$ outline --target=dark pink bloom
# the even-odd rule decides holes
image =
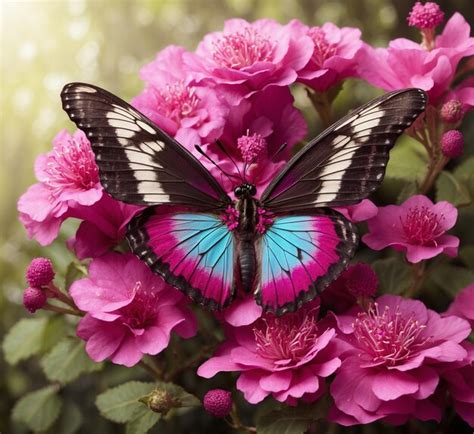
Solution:
[[[433,204],[430,199],[422,195],[414,195],[399,206],[395,205],[380,207],[377,216],[368,221],[369,233],[363,236],[362,240],[372,249],[377,250],[390,246],[399,251],[405,251],[408,262],[416,263],[422,260],[432,258],[442,253],[452,257],[456,257],[460,239],[451,235],[445,235],[447,231],[455,225],[457,217],[457,209],[448,202],[444,201]]]
[[[26,228],[29,236],[35,238],[41,245],[46,245],[52,242],[57,236],[61,224],[64,219],[74,214],[76,208],[83,206],[89,206],[100,200],[104,191],[99,181],[98,170],[90,144],[83,132],[79,130],[72,135],[63,129],[53,140],[53,151],[38,157],[35,164],[35,173],[39,182],[31,186],[20,198],[18,202],[18,209],[20,213],[20,220]]]
[[[39,287],[47,285],[53,281],[55,274],[52,263],[48,258],[39,257],[32,260],[27,269],[26,274],[26,278],[30,286],[39,288]]]
[[[23,304],[26,309],[31,313],[35,313],[39,309],[43,308],[47,301],[47,296],[44,291],[40,288],[36,287],[29,287],[25,289],[23,296]]]
[[[307,129],[306,123],[300,111],[293,106],[293,97],[287,88],[272,87],[259,93],[248,99],[242,100],[240,104],[231,109],[224,133],[221,139],[227,151],[235,161],[239,169],[234,166],[230,159],[215,143],[210,143],[206,149],[219,164],[221,168],[232,176],[231,181],[226,177],[214,166],[202,158],[200,159],[221,183],[228,192],[233,192],[234,188],[242,182],[241,176],[246,169],[246,179],[257,186],[257,197],[278,172],[290,157],[291,148],[305,137]],[[284,150],[278,152],[283,144],[287,145]]]
[[[221,418],[225,417],[229,415],[232,409],[232,397],[231,392],[221,389],[213,389],[208,391],[205,395],[203,399],[203,405],[206,411],[216,417]]]
[[[323,390],[323,379],[335,372],[340,365],[337,348],[334,342],[335,330],[317,321],[319,307],[313,303],[312,306],[306,306],[293,313],[278,317],[268,314],[264,315],[250,326],[234,328],[229,327],[227,340],[223,343],[214,356],[198,368],[198,375],[209,378],[222,371],[240,371],[237,388],[243,392],[246,400],[251,403],[258,403],[270,394],[279,401],[294,405],[299,398],[309,402],[318,398]]]
[[[447,310],[446,315],[455,315],[467,320],[470,324],[474,330],[474,283],[459,291],[456,297]]]
[[[226,21],[222,32],[216,32],[206,35],[196,50],[199,59],[194,58],[188,59],[193,70],[201,70],[201,79],[232,89],[237,104],[242,98],[247,97],[272,85],[279,86],[287,86],[295,82],[297,78],[297,72],[307,64],[313,52],[313,44],[307,36],[295,41],[292,37],[288,25],[284,26],[272,20],[263,19],[250,23],[242,19],[232,19]]]
[[[376,216],[378,212],[378,208],[373,202],[368,199],[363,199],[360,203],[343,207],[339,207],[333,208],[340,213],[350,221],[354,223],[362,222],[370,219]]]
[[[221,136],[227,115],[227,106],[212,87],[205,87],[197,85],[194,80],[195,76],[187,65],[186,60],[195,57],[194,53],[187,52],[183,47],[169,46],[157,54],[156,59],[142,68],[140,74],[147,85],[144,91],[140,95],[133,99],[133,105],[181,143],[194,151],[194,145],[213,141]]]
[[[320,27],[309,27],[297,20],[292,20],[288,26],[294,39],[299,40],[304,37],[309,37],[312,43],[312,55],[305,67],[298,71],[298,81],[303,83],[317,91],[322,92],[337,84],[345,78],[357,76],[358,57],[363,47],[363,43],[360,38],[362,32],[358,29],[346,27],[340,28],[331,23],[326,23]]]
[[[409,25],[421,29],[432,29],[441,24],[444,19],[444,14],[440,8],[439,5],[433,2],[427,2],[423,4],[419,2],[416,2],[408,16],[407,20]]]
[[[463,58],[474,54],[474,38],[470,37],[470,27],[461,14],[455,13],[448,21],[441,35],[437,36],[434,42],[434,48],[429,51],[419,44],[407,39],[402,38],[391,41],[387,49],[383,48],[374,49],[368,46],[361,58],[359,72],[361,77],[365,79],[370,83],[387,91],[410,87],[418,87],[428,92],[430,104],[436,105],[448,89],[454,78],[459,61]]]
[[[88,313],[81,320],[77,329],[78,336],[86,341],[86,351],[95,362],[108,359],[117,364],[132,366],[139,362],[144,354],[156,355],[168,346],[172,330],[185,339],[196,334],[196,323],[193,315],[186,307],[185,297],[157,276],[141,261],[131,254],[108,253],[92,261],[89,268],[89,276],[73,283],[70,292],[78,308]]]
[[[405,423],[409,418],[414,417],[423,420],[441,420],[442,408],[436,403],[435,392],[442,372],[447,364],[462,361],[468,354],[461,344],[470,332],[469,323],[455,316],[443,318],[437,313],[428,309],[419,301],[384,294],[366,311],[356,308],[347,314],[338,316],[337,321],[341,339],[347,347],[342,356],[343,362],[330,389],[335,405],[331,413],[331,419],[344,425],[365,424],[381,419],[394,424]]]
[[[463,154],[464,150],[464,137],[461,131],[457,130],[451,130],[444,132],[441,138],[441,150],[444,156],[451,158],[455,158],[459,157]]]
[[[90,206],[76,210],[75,216],[83,220],[80,225],[74,237],[67,241],[70,249],[74,251],[77,257],[82,260],[91,257],[97,257],[105,253],[110,249],[116,246],[124,239],[127,225],[134,215],[143,209],[142,207],[131,205],[115,200],[107,194],[104,194],[101,200]]]

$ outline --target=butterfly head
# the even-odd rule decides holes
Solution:
[[[257,193],[256,186],[252,184],[246,183],[244,183],[234,189],[234,193],[236,197],[240,199],[241,198],[253,197]]]

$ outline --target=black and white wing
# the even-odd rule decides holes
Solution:
[[[383,178],[391,149],[397,139],[415,120],[425,109],[427,97],[424,91],[417,89],[406,89],[391,92],[371,101],[338,121],[309,143],[293,157],[266,189],[260,199],[265,209],[277,213],[284,213],[296,211],[306,211],[321,207],[333,207],[354,204],[365,198],[379,186]]]
[[[160,129],[150,120],[123,100],[100,88],[89,84],[79,83],[70,83],[65,86],[61,94],[63,108],[77,127],[85,132],[92,145],[100,175],[100,180],[105,190],[116,199],[132,204],[145,205],[170,204],[187,206],[203,210],[211,210],[223,207],[230,203],[230,199],[223,189],[207,170],[195,157],[176,141]]]

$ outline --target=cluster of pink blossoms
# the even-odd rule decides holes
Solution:
[[[142,68],[140,75],[145,84],[143,92],[132,100],[133,105],[197,156],[231,195],[234,185],[194,149],[197,144],[225,171],[236,176],[246,168],[248,177],[257,187],[257,197],[289,159],[295,146],[306,137],[307,125],[302,113],[295,107],[290,85],[305,86],[316,96],[332,91],[350,77],[364,80],[386,91],[414,86],[429,92],[429,111],[438,113],[443,125],[442,153],[447,159],[459,157],[463,150],[462,134],[457,130],[465,113],[474,106],[474,79],[455,80],[462,59],[474,53],[474,43],[468,23],[458,12],[449,19],[438,36],[434,29],[444,21],[444,15],[435,3],[416,3],[407,21],[421,30],[422,43],[404,39],[392,40],[387,48],[374,48],[362,41],[360,30],[327,23],[321,26],[308,26],[294,19],[285,26],[267,18],[250,23],[238,18],[225,21],[224,30],[206,35],[193,53],[174,45],[161,50],[153,61]],[[222,371],[238,371],[237,389],[254,405],[269,396],[288,405],[315,401],[328,392],[334,401],[329,418],[343,425],[363,424],[378,420],[400,425],[411,418],[440,421],[447,395],[459,415],[474,427],[474,349],[466,340],[474,324],[474,285],[461,292],[446,313],[438,314],[419,301],[388,295],[377,297],[378,277],[368,264],[357,263],[331,284],[321,298],[295,312],[278,318],[262,312],[251,297],[238,301],[217,316],[225,328],[226,338],[213,357],[199,366],[198,375],[208,378]],[[66,243],[79,260],[90,259],[88,275],[71,286],[72,305],[84,314],[76,334],[85,341],[88,354],[94,361],[106,360],[133,367],[145,354],[155,355],[167,348],[172,331],[187,339],[197,332],[196,322],[184,296],[164,282],[137,259],[119,248],[129,221],[142,208],[115,201],[102,188],[90,143],[81,131],[71,134],[62,130],[53,141],[53,150],[37,158],[35,172],[38,180],[18,201],[19,216],[29,235],[45,246],[57,238],[62,222],[69,217],[81,220],[75,236]],[[418,263],[443,254],[456,257],[460,239],[445,233],[456,224],[457,208],[445,201],[434,203],[425,195],[415,195],[400,205],[378,207],[369,200],[336,210],[355,223],[367,221],[368,230],[362,241],[374,251],[390,247],[405,254],[407,262]],[[48,281],[35,284],[25,292],[25,304],[31,312],[45,305],[47,297],[65,297],[50,283],[54,275]],[[211,413],[222,417],[230,413],[230,394],[219,390],[206,398]],[[235,224],[235,216],[229,216],[229,227]],[[223,142],[226,153],[215,141]]]

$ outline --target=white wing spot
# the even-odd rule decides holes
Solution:
[[[75,92],[95,93],[96,93],[96,90],[93,88],[86,86],[76,86],[74,89]]]
[[[150,126],[144,122],[139,120],[137,121],[137,125],[143,129],[151,134],[154,134],[155,132],[155,130]]]

